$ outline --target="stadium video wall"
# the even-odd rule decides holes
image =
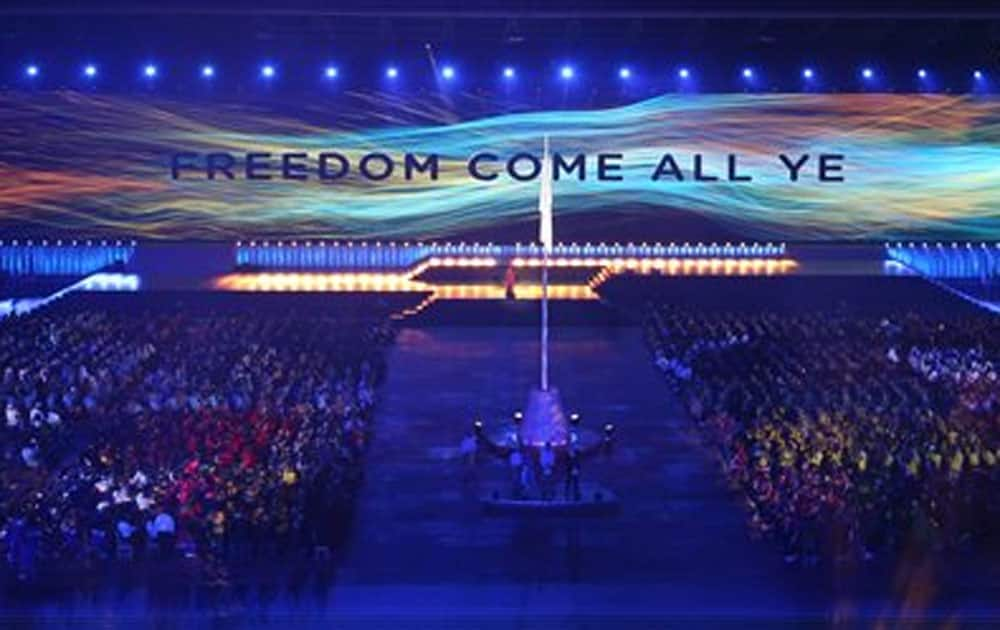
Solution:
[[[625,240],[647,235],[789,240],[1000,239],[1000,102],[976,96],[864,94],[669,94],[618,108],[563,111],[512,111],[487,102],[459,107],[445,97],[353,92],[328,101],[320,97],[246,101],[60,91],[32,92],[0,92],[0,234],[27,237],[134,237],[146,239],[242,239],[263,238],[440,239],[492,234],[498,242],[534,220],[542,169],[543,137],[548,137],[553,157],[556,237]],[[582,229],[587,225],[602,225],[596,235]]]

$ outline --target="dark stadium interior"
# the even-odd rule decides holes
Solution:
[[[799,628],[996,627],[1000,620],[1000,352],[1000,6],[943,0],[803,2],[565,0],[132,1],[10,0],[0,13],[0,628]],[[442,154],[442,177],[349,180],[170,177],[178,155],[234,154],[277,155],[330,149],[355,160],[374,151]],[[846,182],[787,179],[779,161],[747,160],[754,182],[704,180],[684,161],[685,179],[652,185],[648,167],[673,150],[773,158],[785,152],[846,154]],[[637,159],[623,185],[549,174],[553,151],[621,152]],[[537,181],[468,180],[464,158],[483,149],[537,159]]]

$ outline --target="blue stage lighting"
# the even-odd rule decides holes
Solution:
[[[689,69],[685,67],[681,67],[677,72],[679,79],[688,79],[691,73]]]
[[[973,78],[976,80],[982,80],[984,77],[984,73],[980,70],[975,70],[973,73]]]
[[[870,80],[874,78],[874,70],[869,67],[864,67],[861,72],[862,77],[867,80]]]
[[[621,67],[618,72],[618,77],[624,80],[631,78],[632,74],[630,67]]]
[[[34,78],[39,75],[40,71],[38,66],[34,64],[30,64],[26,66],[24,71],[26,76],[30,78]]]
[[[745,67],[742,71],[742,77],[747,80],[753,79],[755,73],[753,69],[749,67]]]
[[[270,64],[266,64],[261,67],[260,72],[261,77],[265,79],[270,79],[274,78],[276,74],[276,70],[274,66]]]
[[[385,72],[385,76],[390,79],[394,79],[398,77],[399,71],[395,66],[389,66]]]
[[[143,75],[147,78],[151,79],[156,77],[158,73],[158,67],[152,64],[148,64],[143,67]]]
[[[575,74],[574,67],[567,65],[563,65],[560,70],[560,77],[564,80],[568,80],[573,78]]]
[[[455,76],[455,70],[451,65],[447,65],[442,68],[441,73],[442,78],[449,80],[453,79]]]
[[[324,70],[324,75],[326,79],[334,79],[338,78],[339,74],[339,70],[336,66],[332,65],[328,65]]]
[[[510,66],[506,66],[503,70],[502,74],[504,78],[510,80],[516,78],[516,71],[514,67]]]
[[[807,80],[813,79],[815,75],[814,70],[808,67],[802,70],[802,77]]]
[[[917,75],[919,79],[925,79],[928,77],[928,73],[924,68],[920,68],[917,72]]]
[[[93,64],[87,64],[83,69],[83,75],[88,78],[95,78],[98,73],[97,67]]]
[[[215,68],[211,65],[203,65],[201,69],[201,76],[206,79],[210,79],[214,77],[215,73]]]

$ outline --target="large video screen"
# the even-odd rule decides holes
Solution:
[[[785,240],[1000,239],[1000,102],[975,96],[863,94],[669,94],[617,108],[561,111],[522,111],[466,97],[460,107],[444,96],[354,92],[336,98],[216,99],[62,91],[31,92],[11,91],[0,94],[0,233],[21,237],[125,237],[145,239],[237,239],[270,238],[398,240],[468,238],[499,241],[532,238],[541,178],[552,172],[557,240],[781,239]],[[544,138],[552,154],[552,169],[542,168]]]

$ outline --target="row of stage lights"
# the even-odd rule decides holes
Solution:
[[[136,240],[132,240],[126,243],[121,240],[111,242],[104,240],[97,242],[90,240],[85,241],[71,240],[66,241],[59,239],[52,241],[45,239],[38,241],[31,239],[23,240],[13,239],[8,242],[0,238],[0,247],[6,246],[15,247],[33,247],[38,246],[47,247],[51,245],[58,247],[107,247],[111,246],[118,247],[126,246],[135,247],[139,244]]]
[[[146,63],[139,68],[139,78],[149,81],[153,81],[161,77],[160,67],[154,63]],[[257,70],[258,78],[269,82],[278,78],[278,67],[272,63],[264,63]],[[873,84],[878,81],[879,75],[874,67],[864,66],[858,70],[858,77],[867,84]],[[87,63],[81,69],[81,75],[85,80],[94,81],[100,77],[100,67],[94,63]],[[577,68],[570,64],[564,64],[558,68],[558,78],[563,81],[572,81],[577,75]],[[759,71],[750,65],[740,69],[739,77],[747,84],[752,84],[758,79]],[[455,66],[447,64],[440,67],[438,73],[440,80],[451,81],[459,76]],[[198,68],[198,76],[208,82],[217,76],[217,68],[211,64],[204,64]],[[337,65],[330,64],[321,69],[321,78],[330,81],[338,79],[341,73]],[[42,68],[39,64],[31,63],[25,66],[23,72],[27,79],[39,79],[42,75]],[[629,66],[623,65],[617,69],[617,77],[624,82],[636,77],[636,72]],[[401,71],[398,66],[389,64],[384,70],[384,78],[391,81],[401,78]],[[819,80],[819,73],[811,67],[806,67],[801,70],[801,79],[806,82],[813,82]],[[517,79],[518,73],[517,67],[508,65],[502,68],[500,74],[504,80],[511,81]],[[676,77],[683,82],[694,78],[694,72],[685,65],[676,69]],[[924,83],[932,80],[932,73],[925,68],[918,68],[915,72],[916,78]],[[972,79],[978,82],[985,81],[986,73],[978,68],[971,72]]]
[[[786,243],[733,242],[717,243],[660,243],[589,243],[581,244],[574,242],[554,244],[550,251],[553,256],[581,256],[587,258],[595,258],[605,256],[678,256],[741,256],[748,255],[770,257],[786,254]],[[352,251],[356,246],[360,250],[368,248],[408,249],[414,247],[423,250],[430,249],[432,256],[447,256],[462,255],[475,256],[514,255],[537,256],[543,251],[539,243],[503,245],[473,243],[405,242],[372,242],[334,241],[328,244],[331,249],[347,248]],[[296,241],[236,241],[236,249],[245,251],[252,250],[315,248],[326,249],[328,242]]]
[[[935,242],[931,243],[925,242],[918,243],[910,242],[908,243],[898,242],[896,243],[886,243],[884,247],[888,250],[895,249],[915,249],[920,248],[926,250],[933,247],[939,250],[949,247],[954,250],[961,248],[961,243],[957,242],[944,243],[940,242]],[[969,250],[973,249],[977,244],[980,249],[988,249],[992,244],[985,242],[975,243],[967,242],[964,247]],[[1000,242],[994,242],[992,246],[1000,251]]]

